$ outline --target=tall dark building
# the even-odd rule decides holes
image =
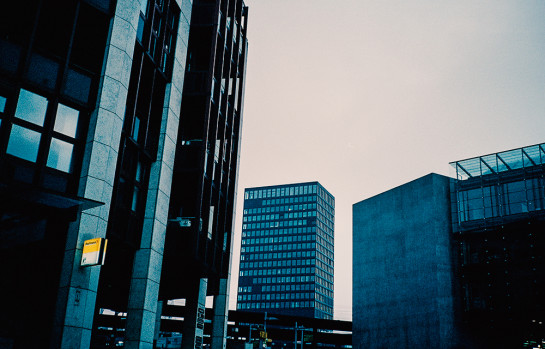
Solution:
[[[453,181],[451,193],[452,229],[456,250],[457,271],[456,276],[459,283],[462,321],[472,337],[482,346],[513,348],[543,346],[545,341],[545,234],[545,143],[450,163],[456,170],[457,180]]]
[[[540,144],[450,163],[456,171],[456,179],[432,174],[353,205],[354,241],[353,329],[354,344],[370,348],[393,347],[405,348],[437,346],[443,348],[525,348],[542,347],[545,343],[545,304],[543,293],[545,272],[545,144]]]
[[[322,186],[317,182],[302,183],[252,188],[245,189],[242,240],[238,288],[237,309],[241,310],[303,316],[324,319],[333,319],[334,271],[334,197]]]
[[[214,296],[215,311],[211,344],[221,349],[225,342],[229,278],[247,47],[247,8],[241,0],[32,0],[23,2],[4,1],[0,5],[0,191],[3,199],[0,208],[0,250],[1,274],[0,346],[10,348],[98,348],[123,345],[128,348],[152,347],[160,334],[162,305],[172,299],[186,300],[183,348],[197,348],[204,342],[199,318],[206,296]],[[83,252],[84,244],[91,246],[107,238],[105,258],[91,264]]]

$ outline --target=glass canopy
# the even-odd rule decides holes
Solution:
[[[485,175],[503,172],[545,164],[545,143],[534,145],[473,158],[449,163],[456,171],[457,179],[462,180]]]

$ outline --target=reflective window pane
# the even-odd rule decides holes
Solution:
[[[135,179],[138,183],[142,182],[143,178],[142,164],[139,160],[137,164],[136,175]]]
[[[138,138],[140,126],[140,120],[138,116],[135,116],[133,128],[131,137],[137,142],[138,142]]]
[[[8,143],[7,153],[25,160],[36,162],[41,134],[37,132],[28,129],[17,125],[13,125]]]
[[[136,211],[138,203],[139,193],[140,191],[138,187],[134,187],[132,202],[131,206],[131,210],[134,212]]]
[[[70,172],[71,168],[73,148],[73,144],[71,144],[55,138],[52,138],[47,162],[47,166],[64,172]]]
[[[59,103],[55,122],[54,131],[59,132],[65,135],[72,137],[76,137],[76,132],[79,115],[79,111],[69,107]]]
[[[16,111],[15,116],[20,119],[25,120],[43,127],[47,106],[47,99],[41,96],[23,89],[21,89]]]
[[[140,42],[142,42],[143,36],[144,27],[145,23],[143,18],[141,17],[143,16],[139,16],[139,21],[137,29],[137,40]]]
[[[5,111],[6,101],[7,101],[6,97],[0,96],[0,112],[4,113],[3,112]]]

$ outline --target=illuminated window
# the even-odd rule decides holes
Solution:
[[[39,132],[33,131],[18,125],[13,125],[10,136],[7,149],[7,153],[25,160],[36,162],[39,146],[41,135]]]
[[[30,122],[39,126],[43,126],[45,118],[48,103],[46,98],[36,94],[23,89],[21,89],[16,111],[15,113],[15,117]]]
[[[58,132],[70,137],[75,138],[79,116],[79,111],[69,107],[62,104],[59,104],[56,115],[56,118],[54,127],[54,131]]]
[[[73,149],[74,145],[56,138],[52,138],[51,140],[48,158],[47,162],[47,166],[67,173],[71,172],[72,159]]]

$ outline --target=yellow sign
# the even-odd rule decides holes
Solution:
[[[104,263],[104,259],[106,251],[107,244],[107,240],[103,238],[96,238],[94,239],[86,240],[84,243],[81,264],[81,266],[86,266],[101,265]]]
[[[263,331],[260,331],[260,338],[265,339],[267,338],[267,332]]]

